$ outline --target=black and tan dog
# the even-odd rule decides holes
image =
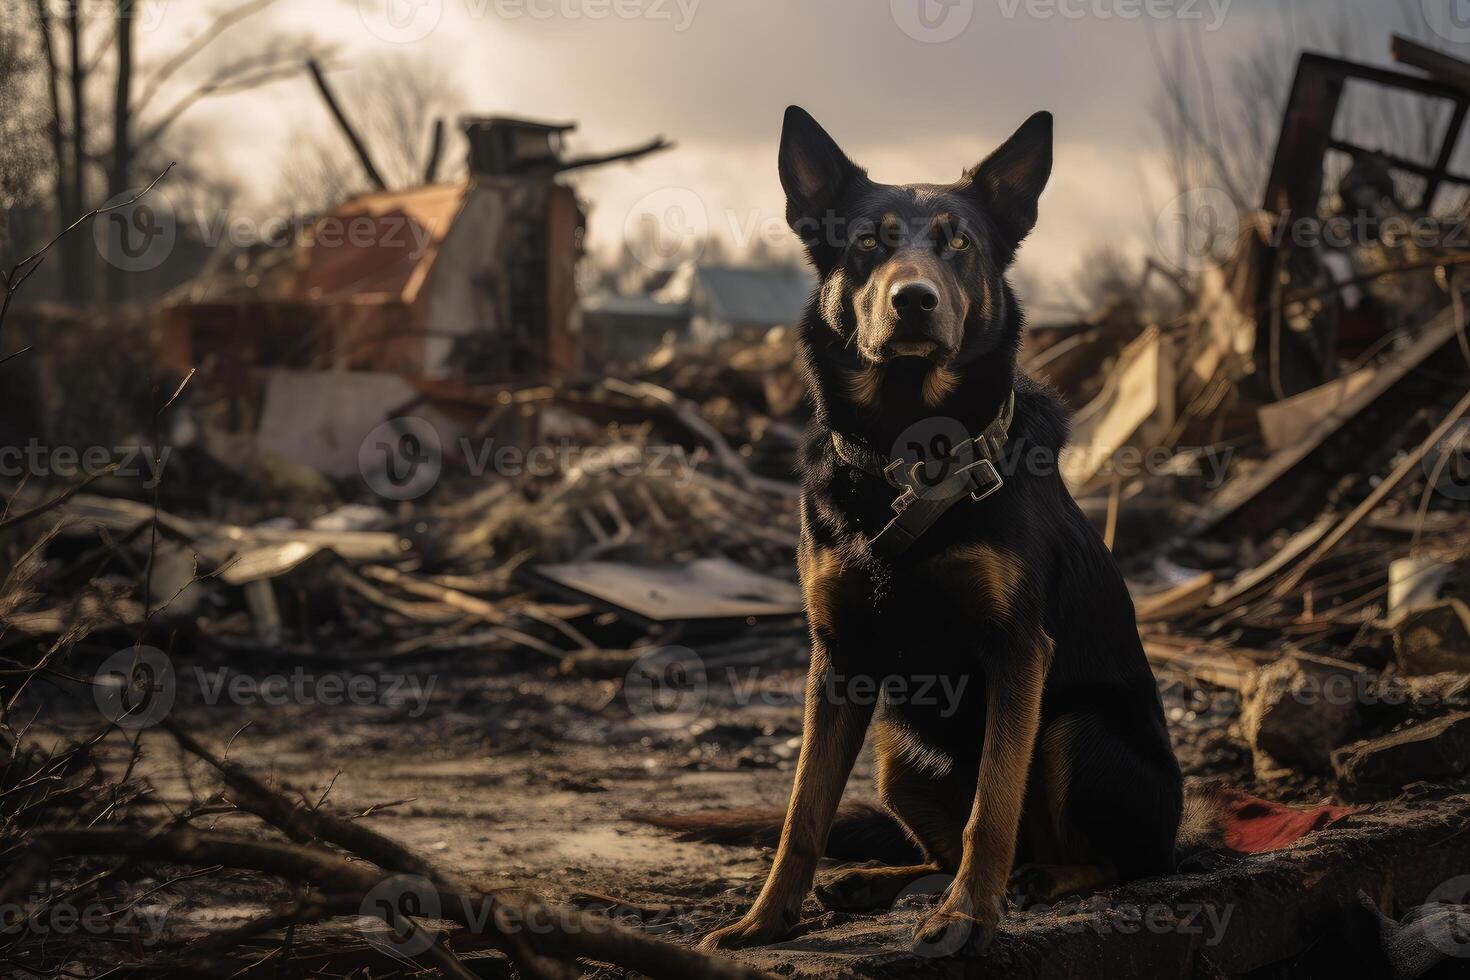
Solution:
[[[789,222],[802,239],[821,281],[800,330],[803,361],[817,413],[803,456],[802,535],[798,561],[813,643],[805,705],[805,735],[773,868],[755,904],[739,921],[706,937],[706,948],[750,946],[778,940],[795,925],[825,848],[840,798],[876,708],[877,777],[881,802],[918,848],[919,865],[848,869],[817,888],[827,905],[850,909],[890,902],[917,878],[942,873],[954,876],[940,904],[919,924],[917,942],[939,942],[952,925],[987,941],[1001,916],[1008,883],[1040,898],[1172,870],[1181,811],[1181,782],[1155,684],[1138,639],[1131,599],[1110,553],[1069,495],[1055,467],[1068,422],[1054,395],[1016,368],[1024,317],[1004,274],[1033,225],[1052,162],[1052,119],[1046,112],[1033,116],[1002,146],[952,185],[882,185],[869,179],[806,112],[793,106],[786,114],[779,163]],[[883,697],[848,696],[877,685]]]

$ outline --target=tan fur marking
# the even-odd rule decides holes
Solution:
[[[799,576],[809,623],[813,630],[833,628],[835,619],[833,614],[842,568],[841,559],[835,551],[816,547],[803,542],[797,553]]]
[[[877,397],[882,378],[881,370],[875,366],[868,366],[859,370],[846,372],[847,393],[856,404],[865,406],[873,403]]]
[[[1051,722],[1041,735],[1041,744],[1037,754],[1046,811],[1051,821],[1052,839],[1062,846],[1068,845],[1065,815],[1071,779],[1073,747],[1080,716],[1068,715]]]
[[[986,727],[974,807],[964,832],[964,851],[956,882],[962,886],[953,889],[941,911],[971,915],[992,926],[1000,914],[1001,900],[1014,862],[1016,843],[1032,757],[1039,733],[1041,701],[1047,667],[1052,655],[1052,640],[1040,630],[1025,662],[1016,665],[1005,679],[989,687]]]
[[[825,847],[834,813],[862,743],[873,706],[838,703],[828,698],[824,684],[830,661],[821,643],[815,641],[806,685],[803,738],[785,823],[770,873],[759,897],[745,918],[757,922],[784,921],[787,928],[798,920],[802,901],[810,890],[817,866]]]
[[[931,559],[929,564],[946,574],[959,576],[962,586],[977,591],[997,618],[1008,618],[1016,600],[1024,573],[1020,559],[1007,549],[984,544],[970,544],[956,547]]]
[[[954,390],[960,379],[959,375],[946,366],[937,366],[925,376],[923,387],[923,398],[926,405],[932,408],[938,406]]]

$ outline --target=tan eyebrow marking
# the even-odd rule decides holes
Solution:
[[[903,231],[902,221],[896,212],[887,211],[880,217],[878,231],[885,245],[892,246],[896,244],[901,240]]]

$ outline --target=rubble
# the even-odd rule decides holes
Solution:
[[[1257,774],[1268,773],[1286,763],[1322,773],[1331,767],[1331,752],[1346,741],[1358,726],[1357,680],[1363,673],[1362,667],[1329,658],[1298,653],[1290,654],[1253,673],[1246,684],[1240,723],[1254,752]]]
[[[572,330],[578,203],[549,173],[598,161],[561,157],[562,124],[474,119],[476,180],[362,195],[333,215],[410,218],[431,235],[432,251],[405,263],[366,247],[271,256],[254,288],[217,268],[171,298],[161,324],[107,324],[35,310],[21,323],[38,365],[3,420],[10,442],[133,445],[144,464],[5,481],[1,488],[0,857],[7,889],[100,882],[114,907],[165,900],[197,931],[160,953],[21,945],[5,954],[47,971],[71,963],[239,972],[279,954],[286,970],[399,969],[351,923],[379,877],[420,872],[438,898],[466,893],[526,909],[619,912],[627,927],[603,941],[567,928],[528,945],[472,922],[441,920],[413,969],[557,977],[591,959],[649,975],[938,976],[967,968],[911,955],[904,938],[921,900],[873,917],[810,915],[793,941],[713,962],[684,947],[749,900],[765,869],[758,853],[684,845],[633,823],[634,810],[780,803],[800,748],[806,639],[794,566],[800,526],[795,461],[807,416],[787,309],[803,297],[796,275],[687,268],[677,275],[726,287],[780,278],[779,305],[705,301],[696,338],[659,303],[654,326],[628,342]],[[1181,312],[1157,319],[1124,296],[1071,323],[1035,325],[1022,356],[1076,411],[1065,479],[1124,567],[1182,769],[1253,793],[1258,834],[1162,878],[1111,890],[1074,907],[1017,910],[1006,918],[986,965],[1010,976],[1230,976],[1439,967],[1433,930],[1463,928],[1463,899],[1434,889],[1465,866],[1470,802],[1470,613],[1460,580],[1470,558],[1464,463],[1470,363],[1456,252],[1374,240],[1322,255],[1279,234],[1294,215],[1427,215],[1436,184],[1467,181],[1447,169],[1470,99],[1470,66],[1399,44],[1418,75],[1308,54],[1300,62],[1262,208],[1245,216],[1229,261],[1178,281]],[[1433,168],[1351,145],[1332,134],[1348,81],[1449,100],[1455,112]],[[220,708],[192,678],[250,679],[273,673],[431,679],[418,704]],[[429,278],[461,220],[496,215],[483,260],[506,302],[452,340],[403,325],[450,315],[474,261],[447,284]],[[96,714],[96,686],[122,695],[145,649],[163,657],[179,700],[158,729]],[[95,379],[96,406],[68,395],[67,379],[91,386],[78,345],[126,350],[127,364]],[[606,330],[650,307],[649,303],[598,303]],[[1427,182],[1424,201],[1402,201],[1394,172]],[[224,896],[248,896],[251,914],[211,919]],[[863,756],[851,791],[865,803],[872,758]],[[148,363],[173,365],[178,376],[139,382]],[[653,690],[652,680],[698,679],[692,690]],[[1214,924],[1211,936],[1179,927],[1185,913]],[[1331,188],[1328,153],[1353,158]],[[1168,928],[1142,929],[1134,918],[1152,910]],[[122,856],[158,877],[121,875]]]
[[[1345,745],[1333,752],[1332,763],[1341,792],[1349,800],[1385,799],[1408,784],[1425,780],[1444,780],[1459,776],[1470,770],[1470,713],[1459,712],[1376,738]]]
[[[1406,613],[1394,629],[1394,646],[1397,664],[1404,673],[1412,675],[1432,674],[1443,671],[1470,672],[1470,610],[1463,600],[1452,598],[1431,606]]]

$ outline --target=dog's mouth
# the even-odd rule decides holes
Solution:
[[[882,364],[901,359],[923,359],[937,365],[946,364],[953,356],[953,352],[933,340],[893,340],[885,343],[875,350],[865,346],[858,347],[863,358],[873,364]]]

